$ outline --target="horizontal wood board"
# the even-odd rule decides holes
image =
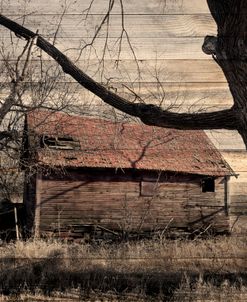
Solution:
[[[42,181],[40,221],[41,229],[63,227],[75,224],[94,224],[113,229],[117,229],[128,228],[137,231],[139,227],[146,230],[156,228],[162,229],[172,221],[172,227],[179,228],[189,228],[191,224],[198,226],[211,220],[215,227],[219,226],[227,228],[227,219],[224,213],[224,185],[223,181],[216,182],[216,193],[201,193],[200,180],[195,181],[184,182],[176,176],[178,182],[162,182],[156,183],[154,178],[155,190],[155,194],[148,197],[140,193],[142,184],[138,179],[128,179],[128,172],[124,179],[119,178],[117,182],[114,176],[107,181],[96,179],[93,181],[84,181],[52,180],[46,179]],[[147,185],[151,184],[150,181],[143,183]],[[104,173],[102,170],[102,177]]]
[[[175,0],[157,1],[143,0],[140,5],[139,1],[125,0],[124,3],[125,14],[152,14],[156,15],[163,14],[189,14],[193,13],[200,14],[204,14],[209,12],[207,4],[205,0]],[[23,1],[17,0],[19,1],[10,1],[2,2],[1,11],[10,14],[26,13],[41,14],[60,14],[64,11],[64,7],[60,0],[48,1],[47,0],[41,1],[34,0],[29,2],[28,0],[26,5],[24,5]],[[83,13],[90,6],[91,0],[86,0],[82,1],[67,2],[67,13],[78,14]],[[109,0],[96,0],[91,8],[91,13],[96,14],[101,14],[105,12],[109,5]],[[120,14],[120,9],[118,4],[112,12],[116,14]]]
[[[238,215],[243,216],[247,215],[247,156],[246,151],[242,152],[222,152],[225,158],[231,166],[236,172],[238,174],[236,178],[235,177],[231,177],[229,184],[230,203],[231,213],[233,215]]]
[[[216,33],[216,26],[210,14],[170,15],[163,14],[154,16],[149,14],[145,15],[132,14],[125,16],[125,28],[128,34],[131,39],[162,38],[192,38],[199,37],[204,38],[205,34],[212,35]],[[95,30],[105,16],[103,15],[96,14],[92,15],[65,14],[62,18],[60,14],[48,14],[50,15],[42,14],[36,15],[31,14],[20,19],[20,16],[12,15],[8,15],[8,17],[19,22],[23,20],[23,24],[28,28],[35,31],[39,28],[40,34],[48,38],[55,37],[70,40],[71,38],[80,40],[84,39],[91,38],[95,35]],[[107,35],[111,38],[119,38],[122,28],[122,20],[121,15],[111,15],[109,27],[104,26],[99,36],[101,38],[105,38]],[[3,33],[3,36],[9,37],[9,33],[6,29]],[[61,23],[58,32],[56,33],[59,22]]]
[[[174,110],[186,111],[213,110],[228,108],[232,105],[232,99],[223,74],[211,57],[204,54],[201,49],[203,41],[205,35],[212,35],[216,33],[216,28],[207,6],[206,0],[183,0],[151,1],[143,0],[141,4],[136,1],[125,0],[124,7],[126,15],[125,24],[138,61],[142,77],[139,77],[133,54],[125,38],[123,42],[121,55],[118,59],[116,39],[121,29],[119,5],[113,8],[111,21],[109,45],[111,51],[106,53],[105,73],[102,77],[97,71],[99,64],[96,58],[101,56],[106,39],[106,32],[103,28],[95,45],[96,52],[87,48],[76,63],[90,74],[95,79],[104,82],[111,77],[113,91],[120,92],[123,96],[130,97],[130,92],[122,86],[125,84],[138,93],[145,102],[159,104],[164,96],[163,107],[168,109],[171,104]],[[37,30],[52,41],[62,12],[65,12],[58,32],[55,45],[69,56],[74,60],[78,59],[78,54],[81,48],[92,39],[97,23],[101,20],[109,4],[108,0],[98,0],[94,2],[85,23],[86,10],[90,4],[90,0],[70,2],[66,10],[61,0],[47,1],[26,1],[27,5],[23,5],[23,1],[2,1],[1,12],[24,24],[33,30]],[[218,149],[224,150],[244,150],[244,145],[237,132],[221,131],[209,131],[208,134]],[[88,110],[94,113],[101,111],[109,113],[98,99],[81,88],[76,91],[74,101],[78,104],[91,102]],[[246,182],[245,174],[246,166],[245,160],[238,165],[238,158],[234,157],[230,162],[235,172],[241,174],[237,181]],[[11,43],[18,40],[14,35],[10,35],[8,30],[1,28],[0,33],[6,49],[10,49]],[[120,72],[114,69],[114,62],[119,59]],[[154,81],[157,71],[162,88]],[[19,41],[19,51],[25,43]],[[85,64],[84,59],[89,59],[89,64]],[[70,82],[69,76],[64,81]],[[1,96],[6,95],[1,89]],[[44,55],[44,60],[49,59]],[[72,83],[70,87],[77,84]],[[49,66],[50,61],[46,61]]]

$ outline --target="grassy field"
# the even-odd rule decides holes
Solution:
[[[91,301],[242,301],[247,301],[247,256],[246,247],[247,240],[243,237],[219,237],[210,239],[182,240],[168,240],[164,238],[159,238],[147,241],[129,242],[114,244],[98,243],[84,244],[42,240],[36,241],[19,242],[4,244],[0,247],[0,301],[50,301]]]

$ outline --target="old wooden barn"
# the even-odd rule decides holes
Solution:
[[[83,46],[91,43],[93,37],[105,15],[109,6],[109,0],[96,1],[91,5],[91,0],[77,1],[71,1],[67,8],[63,6],[61,0],[45,1],[31,0],[33,1],[1,1],[1,12],[36,32],[38,29],[40,34],[53,43],[84,71],[90,76],[109,87],[122,96],[134,101],[137,94],[142,101],[181,112],[190,112],[211,111],[230,108],[234,103],[224,74],[212,57],[203,53],[202,46],[206,35],[215,36],[217,32],[216,25],[208,9],[207,0],[173,0],[159,1],[155,0],[129,1],[124,1],[124,24],[134,51],[134,57],[127,39],[122,39],[121,56],[118,55],[118,43],[122,30],[122,16],[119,2],[115,1],[109,24],[103,28],[93,45],[93,49],[86,47],[82,53]],[[218,130],[206,132],[217,148],[238,175],[238,178],[232,177],[229,182],[229,189],[231,201],[230,213],[233,230],[245,234],[247,227],[247,154],[241,138],[236,131]],[[64,99],[64,90],[71,93],[65,97],[83,111],[100,114],[112,113],[112,109],[103,105],[102,101],[84,89],[68,77],[59,80],[51,97],[52,103]],[[14,42],[17,53],[13,54],[13,59],[17,59],[23,49],[24,42],[10,33],[5,28],[0,27],[1,41],[6,50],[10,50]],[[56,75],[57,66],[52,59],[42,53],[42,69],[52,74],[52,69]],[[40,72],[40,51],[32,55],[32,76],[31,88],[37,78],[33,75]],[[37,91],[32,88],[26,99],[31,100],[37,107],[37,99],[43,100],[44,96],[43,89],[38,96]],[[2,71],[2,84],[10,78]],[[1,95],[3,99],[10,93],[2,88]],[[39,81],[46,87],[45,78]],[[105,52],[105,41],[110,50]],[[0,61],[5,65],[5,59],[1,57]],[[101,60],[104,56],[104,65]]]
[[[134,123],[117,123],[100,119],[67,115],[67,114],[44,111],[34,111],[27,116],[25,127],[25,151],[22,158],[28,162],[26,194],[24,200],[27,220],[26,227],[36,235],[69,232],[74,233],[83,229],[96,229],[116,233],[174,230],[192,231],[208,228],[218,232],[229,231],[228,205],[228,181],[233,172],[203,131],[185,131],[152,127]]]

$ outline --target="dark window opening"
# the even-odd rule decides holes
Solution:
[[[46,147],[52,149],[72,150],[79,150],[80,148],[80,142],[77,140],[73,138],[68,136],[62,137],[52,137],[44,135],[44,136],[41,137],[40,145],[42,148]]]
[[[206,178],[202,180],[201,184],[202,188],[202,192],[215,192],[215,180],[212,178]]]

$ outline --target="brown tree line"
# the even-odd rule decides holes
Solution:
[[[90,77],[80,69],[66,56],[40,35],[31,31],[23,26],[0,14],[0,24],[16,34],[16,35],[29,41],[35,41],[36,45],[50,56],[61,66],[64,73],[68,74],[72,77],[81,85],[103,100],[104,102],[125,113],[139,118],[144,124],[162,127],[182,129],[226,129],[238,131],[247,147],[247,104],[246,100],[247,66],[247,4],[246,0],[207,0],[210,11],[217,25],[218,30],[217,37],[210,36],[206,36],[202,48],[205,53],[212,56],[217,64],[220,66],[228,82],[231,93],[233,98],[234,104],[231,108],[223,110],[211,112],[193,113],[177,113],[162,109],[155,105],[140,103],[133,103],[111,91]],[[10,134],[2,132],[0,138]],[[1,107],[0,112],[0,118],[3,113]]]

